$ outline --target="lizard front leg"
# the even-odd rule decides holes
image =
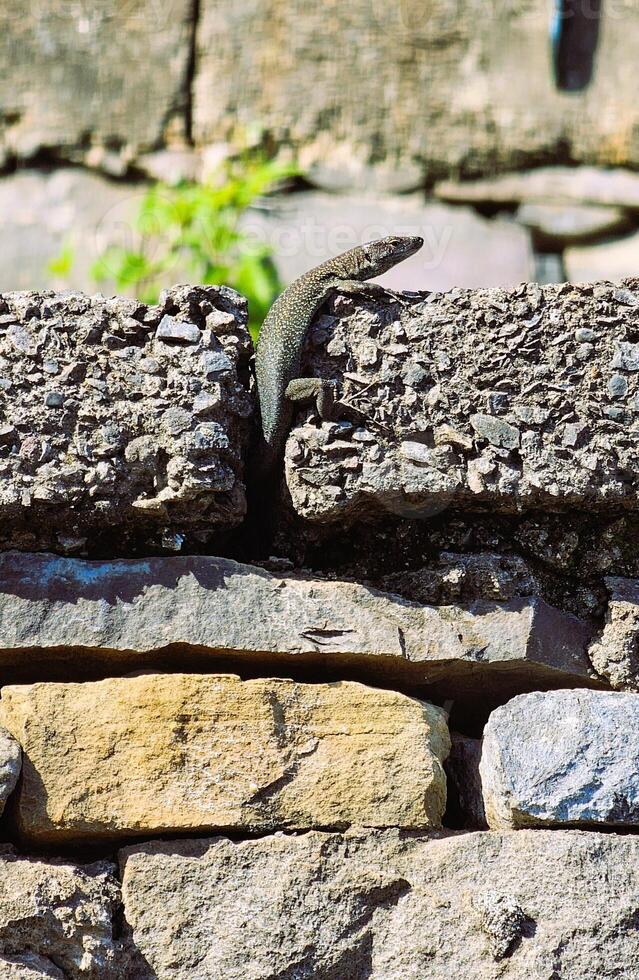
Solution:
[[[380,284],[366,281],[346,280],[339,283],[336,292],[348,295],[361,295],[381,299],[389,297],[405,307],[411,305],[411,301],[405,297],[402,293],[386,288]]]

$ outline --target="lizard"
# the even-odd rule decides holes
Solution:
[[[299,377],[302,349],[307,331],[315,315],[325,300],[336,292],[384,295],[389,292],[381,286],[366,281],[383,273],[420,250],[424,240],[416,236],[389,236],[356,247],[324,262],[298,278],[283,291],[270,308],[260,332],[256,348],[255,369],[260,417],[260,429],[256,451],[257,469],[262,479],[275,478],[292,420],[295,403],[315,400],[320,418],[331,418],[334,404],[334,391],[332,383],[323,379]]]

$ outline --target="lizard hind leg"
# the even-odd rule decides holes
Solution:
[[[298,378],[292,380],[286,388],[285,395],[288,400],[297,403],[315,402],[318,415],[324,421],[332,421],[335,402],[335,383],[326,379],[310,378]]]

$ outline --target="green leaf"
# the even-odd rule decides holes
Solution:
[[[46,269],[49,274],[58,278],[64,279],[68,278],[72,270],[75,258],[74,250],[70,244],[66,244],[57,255],[48,262]]]

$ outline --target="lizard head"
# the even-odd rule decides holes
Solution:
[[[419,250],[423,244],[423,238],[415,236],[389,236],[365,244],[358,248],[352,250],[343,257],[352,257],[350,278],[362,281],[381,275]]]

